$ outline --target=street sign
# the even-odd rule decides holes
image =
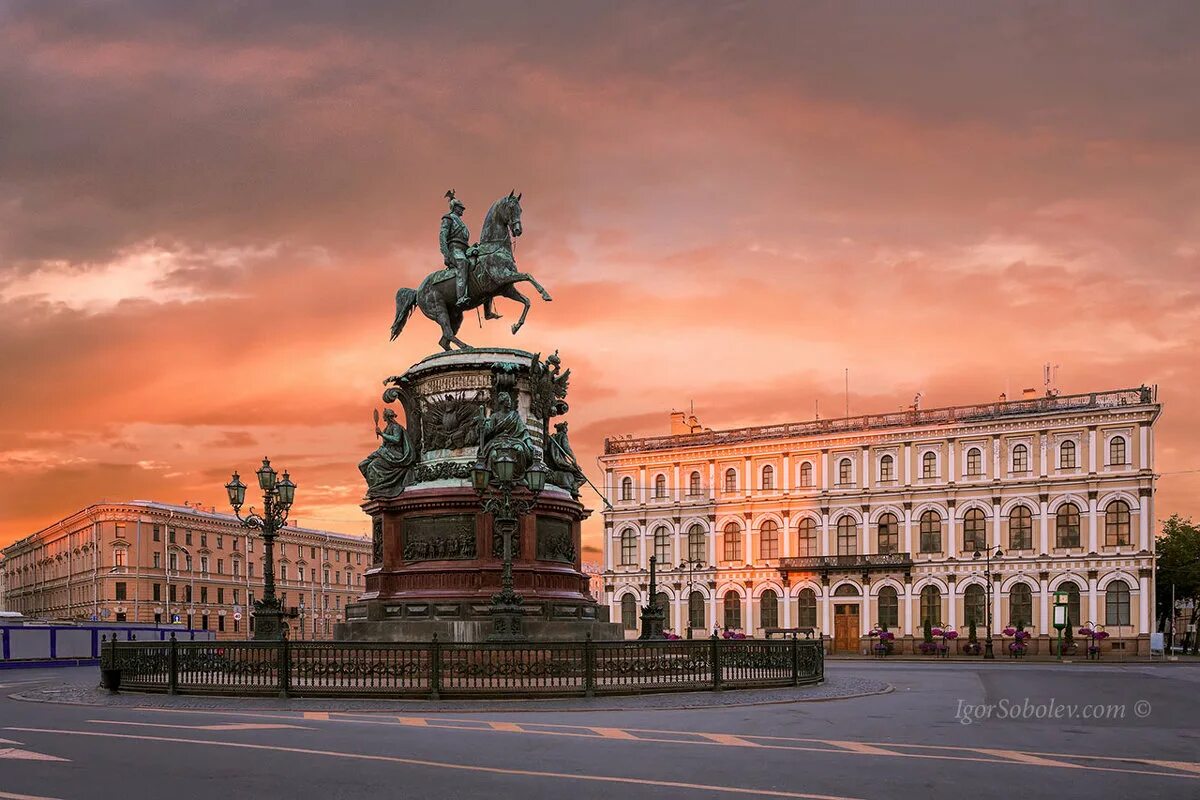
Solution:
[[[241,612],[236,610],[233,616],[234,620],[240,621],[242,617]]]

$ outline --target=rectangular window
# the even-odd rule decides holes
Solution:
[[[208,587],[202,586],[200,589],[200,601],[203,605],[208,603]]]
[[[224,559],[217,559],[217,575],[224,575]]]
[[[217,587],[217,603],[223,606],[224,602],[224,587]]]
[[[235,605],[239,604],[239,599],[240,593],[239,589],[236,588],[232,590],[232,596],[233,604]]]
[[[253,562],[249,562],[247,566],[247,573],[248,577],[252,579],[254,576],[255,570]]]
[[[225,618],[223,615],[219,615],[217,619],[218,619],[218,632],[224,632],[225,628]]]
[[[203,575],[207,576],[209,572],[209,556],[201,556],[201,571]]]
[[[152,537],[154,542],[161,542],[161,526],[156,524],[152,528]]]
[[[216,537],[216,545],[217,549],[223,549],[223,535],[219,534]]]
[[[185,592],[185,602],[191,603],[193,598],[192,586],[189,584],[184,586]]]
[[[176,529],[172,527],[168,529],[168,542],[172,544],[176,543]]]
[[[161,584],[155,582],[152,586],[152,600],[158,602],[156,601],[161,601]]]
[[[161,553],[157,552],[154,552],[152,557],[153,561],[153,569],[161,569]]]
[[[241,562],[235,559],[232,563],[233,571],[233,577],[237,578],[240,577],[240,571]]]
[[[192,543],[192,530],[185,530],[185,544],[191,547]]]
[[[168,557],[169,571],[178,571],[178,554],[174,552],[171,552]]]
[[[168,588],[168,597],[170,602],[177,602],[177,584],[170,584]]]
[[[115,582],[115,600],[119,601],[123,601],[127,599],[127,586],[126,582]]]
[[[207,532],[202,530],[200,537],[200,547],[208,547],[207,539],[208,540]]]

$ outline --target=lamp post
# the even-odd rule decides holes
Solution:
[[[993,640],[993,624],[992,613],[994,598],[994,583],[990,565],[990,561],[993,555],[998,559],[1004,555],[1000,547],[996,546],[993,554],[993,548],[989,547],[982,553],[976,549],[973,555],[973,560],[978,560],[981,556],[985,558],[985,580],[988,586],[986,616],[987,620],[987,633],[985,641],[984,659],[994,659]]]
[[[293,502],[296,487],[286,470],[281,479],[267,458],[263,458],[263,465],[255,472],[263,495],[263,511],[260,515],[251,507],[247,516],[243,518],[239,511],[245,500],[246,487],[235,470],[230,482],[225,485],[231,505],[238,519],[247,529],[259,531],[264,543],[263,573],[264,589],[262,598],[254,603],[255,624],[253,638],[257,640],[279,640],[286,636],[286,625],[281,605],[275,593],[273,549],[276,535],[286,525],[287,517]]]
[[[502,560],[501,591],[493,595],[490,610],[493,628],[488,641],[524,641],[526,637],[522,630],[523,608],[523,597],[514,591],[512,537],[518,531],[521,518],[531,510],[546,483],[547,469],[541,463],[534,464],[519,475],[517,453],[514,448],[498,447],[492,453],[490,465],[481,460],[472,468],[472,485],[481,498],[481,510],[492,515],[494,527],[502,536]],[[522,486],[528,490],[528,496],[520,492]]]
[[[693,632],[691,620],[691,603],[694,581],[694,567],[702,562],[689,558],[680,564],[679,569],[682,571],[685,567],[688,572],[688,585],[687,608],[687,630],[686,639],[693,639]]]

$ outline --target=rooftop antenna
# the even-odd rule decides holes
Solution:
[[[1057,380],[1057,372],[1060,365],[1047,362],[1044,365],[1044,386],[1046,396],[1051,397],[1058,395],[1058,391],[1055,387]]]
[[[815,400],[815,420],[820,421],[819,404],[819,398]]]

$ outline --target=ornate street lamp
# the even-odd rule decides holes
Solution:
[[[990,547],[982,553],[976,549],[973,555],[973,560],[979,560],[981,556],[985,558],[985,580],[988,586],[986,615],[987,621],[987,633],[985,641],[984,659],[994,659],[993,640],[993,626],[992,613],[994,598],[994,583],[990,565],[990,561],[993,555],[998,559],[1002,557],[1004,552],[997,545],[994,549]]]
[[[688,573],[687,619],[687,630],[686,639],[693,639],[693,630],[691,616],[691,605],[692,593],[694,589],[694,571],[695,567],[703,562],[691,559],[689,552],[689,557],[685,562],[681,562],[679,566],[680,571],[687,569]]]
[[[262,466],[255,472],[263,495],[263,510],[260,515],[252,507],[244,518],[239,512],[245,500],[246,487],[235,470],[230,482],[225,485],[230,504],[239,520],[246,528],[260,532],[264,545],[263,571],[264,589],[262,598],[254,602],[254,640],[279,640],[286,636],[286,625],[281,605],[275,593],[273,548],[275,538],[280,530],[286,526],[287,517],[294,500],[296,486],[286,470],[281,478],[265,457]]]
[[[517,453],[513,448],[499,447],[493,452],[490,465],[481,461],[472,468],[472,485],[481,497],[481,507],[484,512],[492,514],[494,528],[502,537],[502,561],[501,590],[493,596],[490,611],[493,627],[489,641],[522,641],[526,639],[522,629],[523,609],[523,597],[515,592],[512,569],[513,553],[512,537],[519,529],[520,519],[532,509],[538,496],[546,488],[547,468],[541,463],[534,464],[519,475]],[[519,496],[523,488],[528,489],[528,495]]]

